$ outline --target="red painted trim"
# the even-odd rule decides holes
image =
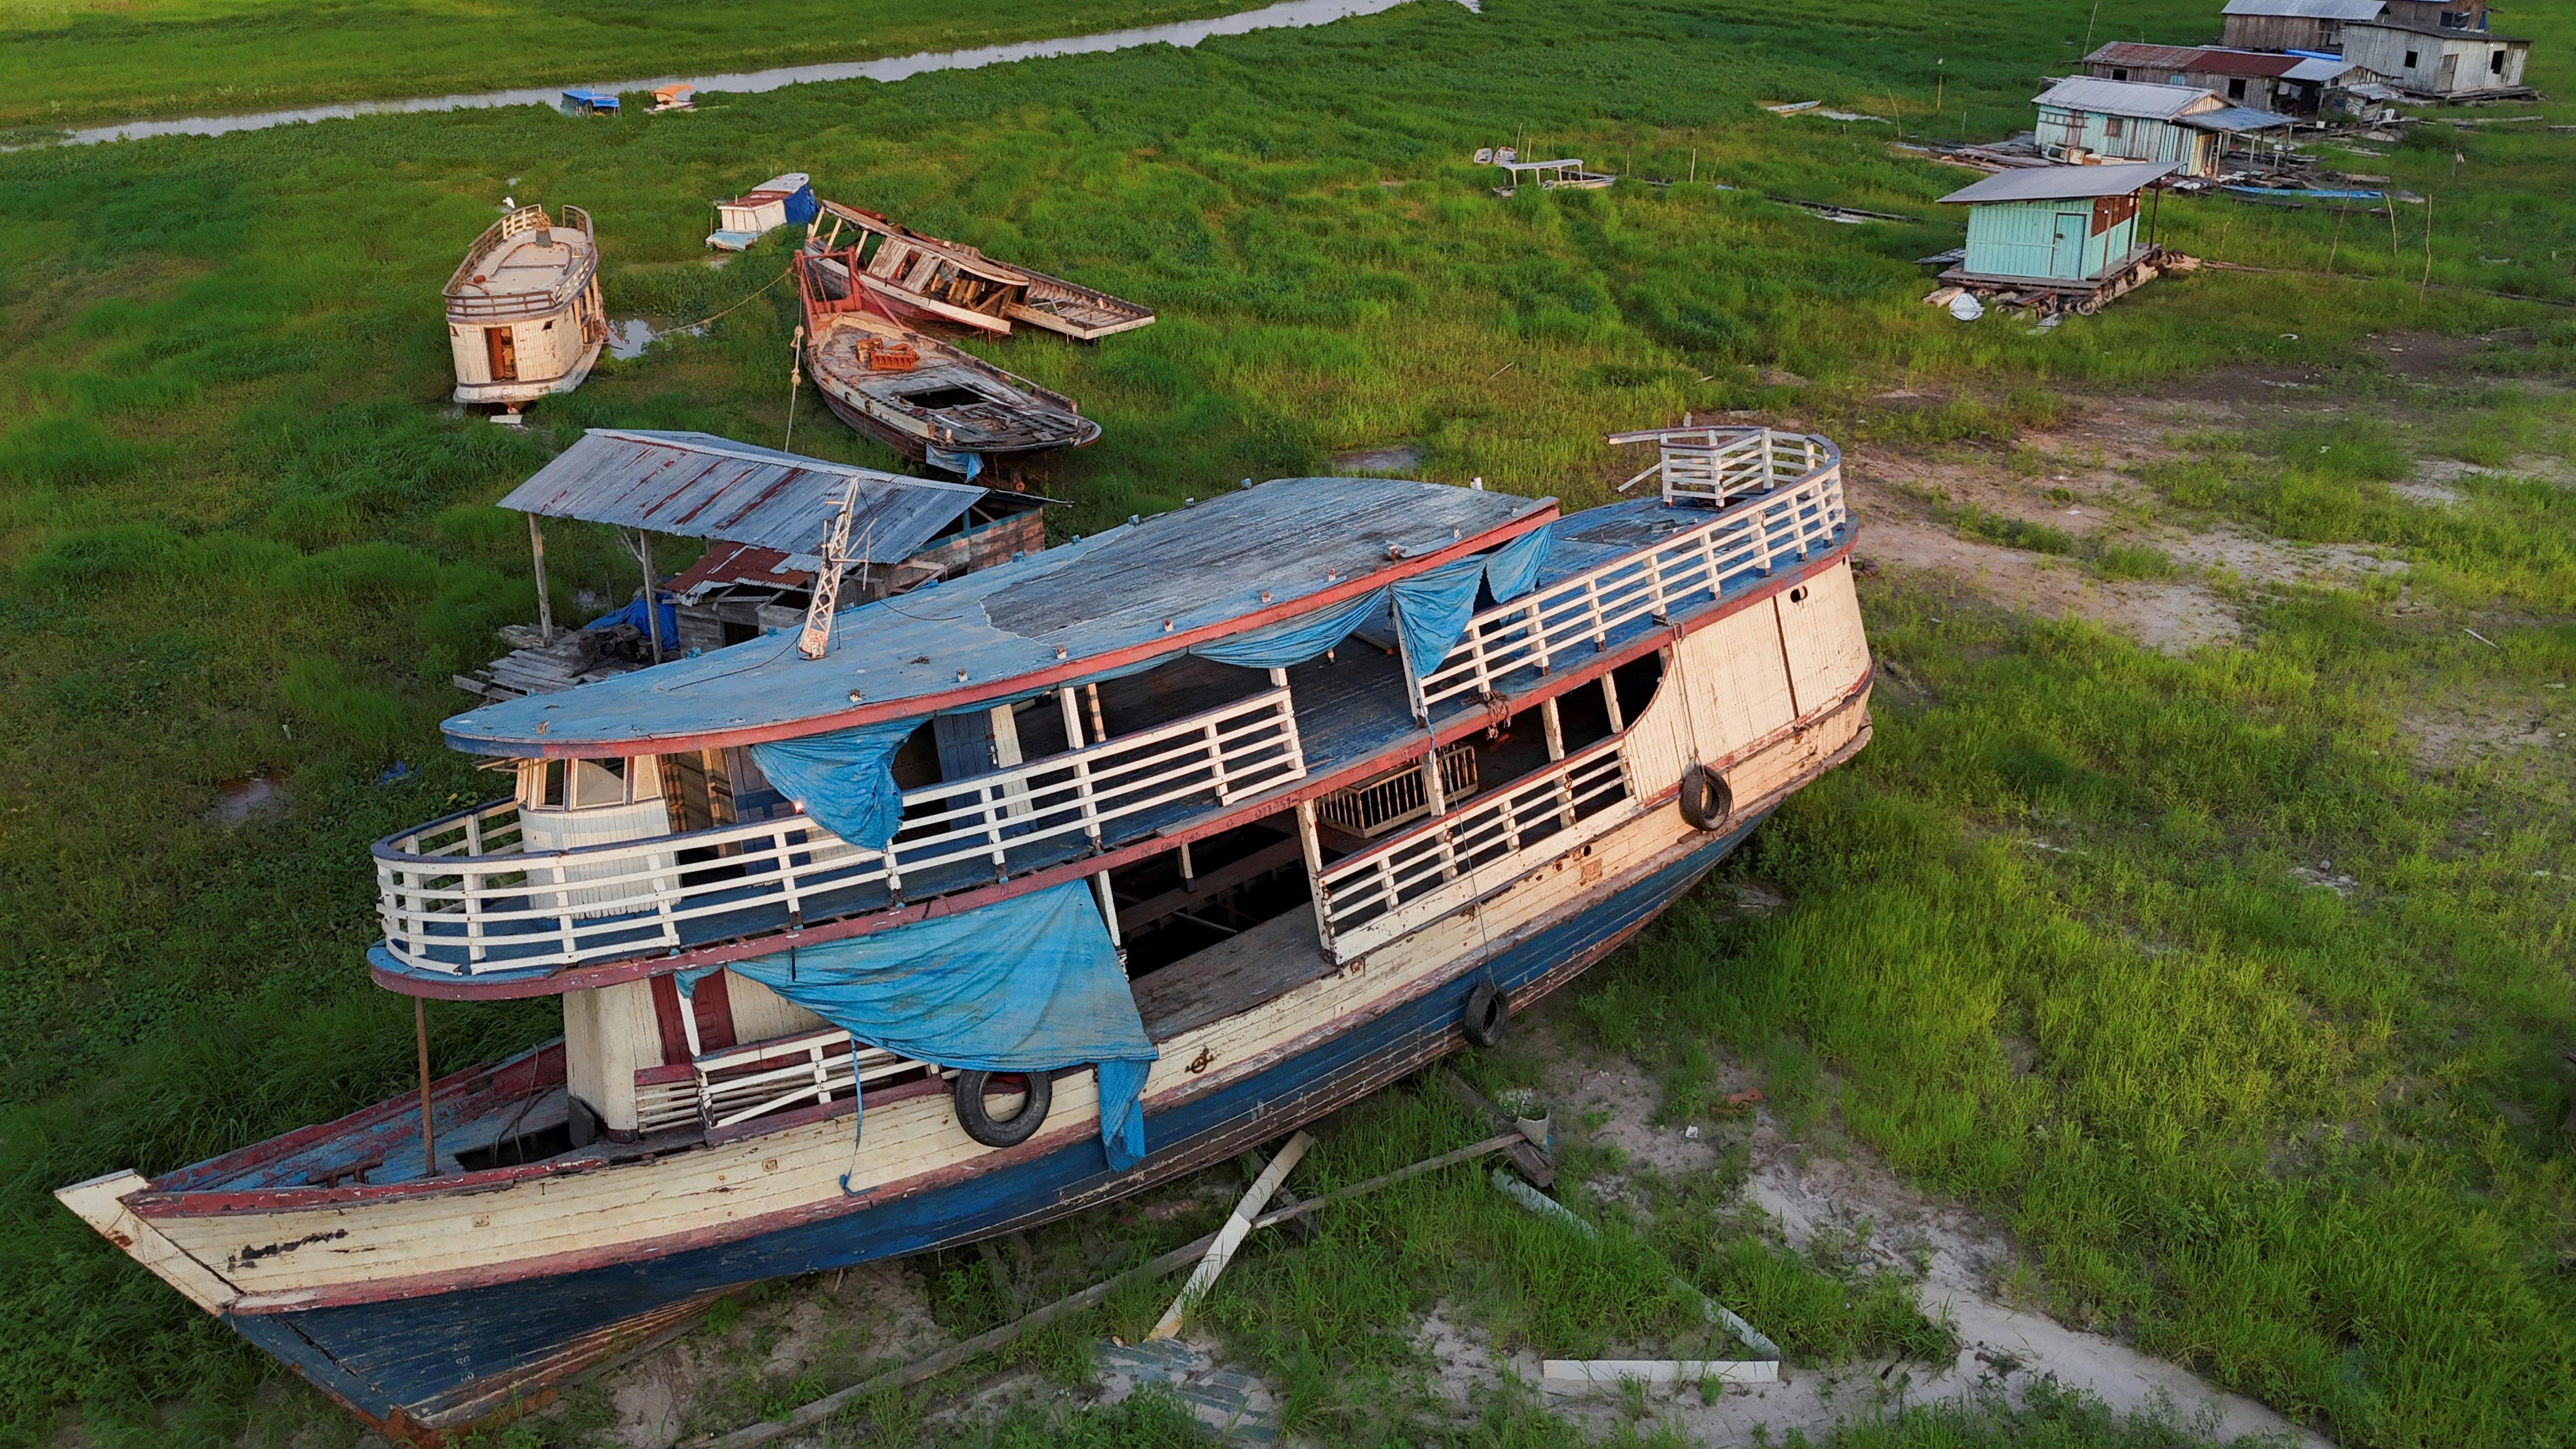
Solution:
[[[668,1067],[686,1065],[694,1058],[688,1042],[675,980],[668,974],[653,977],[650,987],[663,1063]]]
[[[732,1048],[738,1044],[729,998],[728,973],[719,971],[698,980],[690,999],[697,1021],[702,1049],[708,1052]]]
[[[1487,728],[1486,715],[1472,709],[1424,734],[1424,745],[1403,744],[1340,770],[1241,801],[1225,812],[1100,855],[1016,877],[1010,881],[843,920],[702,947],[676,955],[601,963],[513,981],[478,982],[466,977],[431,980],[369,967],[376,985],[398,994],[456,1000],[525,998],[600,987],[644,977],[771,954],[795,946],[813,946],[977,908],[1132,864],[1370,778],[1429,749],[1480,734]],[[1670,631],[1655,631],[1586,663],[1548,674],[1539,686],[1519,694],[1495,696],[1512,714],[1563,694],[1672,644]],[[1672,629],[1694,634],[1840,564],[1856,543],[1857,529],[1843,544],[1712,609],[1675,619]]]
[[[1552,497],[1511,521],[1428,554],[1402,559],[1310,594],[1221,621],[1104,653],[1065,660],[1042,670],[1005,676],[939,693],[868,704],[776,724],[682,735],[637,735],[614,742],[553,742],[540,737],[513,739],[446,733],[450,744],[462,752],[518,758],[573,758],[587,755],[659,753],[684,748],[724,748],[799,737],[890,720],[931,716],[1088,678],[1110,669],[1182,652],[1196,643],[1246,632],[1304,614],[1320,612],[1414,574],[1430,571],[1469,554],[1494,547],[1558,519],[1560,510]]]

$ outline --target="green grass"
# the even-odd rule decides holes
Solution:
[[[571,6],[534,0],[67,0],[7,0],[0,4],[0,70],[16,80],[0,103],[0,126],[49,127],[167,115],[223,114],[353,101],[574,83],[603,84],[675,74],[706,75],[994,45],[1194,19],[1253,6],[1222,0],[1093,0],[1077,5],[984,0],[968,9],[896,0],[825,4],[810,0],[729,0],[722,4],[629,0],[612,8]]]
[[[1684,1115],[1715,1051],[1744,1052],[1795,1129],[1853,1141],[2006,1217],[2040,1255],[2053,1303],[2373,1445],[2566,1440],[2570,1222],[2558,1044],[2568,1039],[2565,779],[2496,766],[2424,775],[2405,763],[2410,718],[2566,677],[2568,496],[2544,480],[2464,479],[2464,505],[2428,511],[2387,491],[2407,448],[2498,463],[2566,456],[2564,398],[2576,342],[2559,312],[2416,286],[2423,217],[2368,258],[2324,216],[2167,199],[2167,241],[2276,272],[2178,276],[2045,334],[1924,309],[1918,256],[1956,244],[1960,223],[1931,203],[1966,177],[1887,150],[1883,131],[1768,116],[1754,101],[1812,96],[1987,136],[2027,124],[2032,79],[2064,67],[2082,16],[2007,0],[1944,16],[1883,3],[1796,17],[1741,3],[1458,7],[1443,0],[1317,31],[740,98],[696,115],[584,124],[535,112],[386,117],[217,138],[0,154],[0,1072],[0,1442],[40,1441],[73,1408],[95,1443],[228,1443],[274,1370],[58,1210],[49,1188],[121,1165],[153,1172],[396,1092],[409,1078],[409,1010],[365,983],[370,840],[489,791],[434,733],[463,700],[444,681],[534,607],[517,520],[488,506],[581,425],[694,427],[768,443],[782,436],[790,304],[782,288],[536,409],[524,435],[453,416],[435,290],[504,194],[593,209],[611,312],[688,321],[751,297],[785,265],[776,242],[716,272],[701,265],[705,199],[798,166],[833,194],[1157,306],[1162,322],[1089,348],[1021,337],[993,355],[1080,400],[1108,431],[1067,466],[1060,533],[1174,505],[1238,478],[1320,471],[1335,448],[1411,440],[1429,476],[1596,504],[1637,466],[1599,436],[1692,410],[1756,408],[1890,447],[1989,448],[2095,400],[2232,366],[2317,373],[2395,428],[2219,437],[2141,486],[2157,516],[2393,550],[2415,560],[2409,595],[2257,593],[2246,649],[2164,661],[2080,628],[1988,617],[1965,601],[1872,586],[1874,643],[1924,688],[1885,695],[1871,751],[1767,828],[1748,866],[1794,884],[1798,908],[1765,926],[1690,907],[1571,1006],[1602,1044],[1654,1058]],[[1638,1287],[1656,1263],[1767,1301],[1820,1357],[1919,1333],[1882,1296],[1836,1320],[1754,1223],[1712,1258],[1655,1236],[1713,1205],[1676,1191],[1645,1220],[1614,1225],[1585,1273],[1597,1330],[1561,1318],[1527,1286],[1557,1248],[1473,1197],[1421,1199],[1424,1232],[1503,1234],[1463,1283],[1410,1256],[1390,1217],[1336,1227],[1383,1275],[1345,1290],[1262,1260],[1302,1319],[1239,1302],[1232,1332],[1291,1377],[1332,1371],[1260,1345],[1320,1334],[1348,1364],[1373,1365],[1399,1312],[1451,1295],[1514,1342],[1675,1332],[1672,1303]],[[2425,135],[2366,165],[2434,198],[2434,280],[2576,298],[2567,270],[2533,272],[2576,206],[2566,139],[2507,125]],[[1518,136],[1640,173],[1726,183],[1495,200],[1465,154]],[[2497,385],[2421,396],[2357,348],[2374,331],[2506,334],[2470,365]],[[432,1009],[435,1055],[455,1067],[554,1031],[545,1003]],[[557,592],[621,601],[631,572],[607,537],[567,526],[548,537]],[[288,805],[236,830],[203,819],[219,783],[265,768],[292,776]],[[1917,215],[1918,224],[1837,227],[1760,198],[1768,190]],[[2328,857],[2366,883],[2351,902],[2296,885],[2286,867]],[[2198,39],[2207,7],[2160,3],[2133,23],[2160,39]],[[800,450],[891,462],[809,410]],[[2115,577],[2165,572],[2140,544],[2082,556]],[[2544,67],[2576,51],[2576,25],[2535,11]],[[1917,411],[1876,400],[1906,385],[1941,397]]]

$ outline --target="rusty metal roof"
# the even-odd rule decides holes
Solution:
[[[852,557],[887,565],[908,558],[990,491],[980,486],[909,477],[772,450],[696,432],[593,429],[499,502],[503,508],[549,517],[571,518],[673,535],[752,545],[792,555],[816,554],[853,479],[860,491],[849,535]]]

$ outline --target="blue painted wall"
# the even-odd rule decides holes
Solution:
[[[2092,199],[2069,199],[1972,204],[1963,270],[1979,275],[2072,281],[2098,280],[2129,254],[2135,242],[2137,216],[2126,217],[2098,236],[2091,233]]]

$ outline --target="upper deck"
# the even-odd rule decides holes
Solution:
[[[1016,743],[979,763],[929,755],[918,696],[893,716],[923,753],[886,788],[900,790],[900,825],[882,846],[853,845],[773,788],[735,796],[725,824],[689,829],[664,782],[582,765],[523,763],[521,796],[467,810],[376,845],[386,943],[372,954],[381,980],[416,985],[476,978],[467,994],[518,994],[686,965],[704,953],[742,955],[779,930],[841,934],[910,911],[946,912],[990,889],[1017,890],[1067,870],[1098,876],[1308,799],[1373,788],[1436,740],[1440,756],[1509,715],[1619,668],[1770,589],[1785,589],[1851,543],[1836,457],[1828,443],[1760,432],[1665,439],[1662,498],[1610,505],[1555,521],[1527,589],[1471,613],[1437,659],[1416,652],[1408,669],[1389,643],[1331,652],[1326,634],[1355,625],[1352,609],[1326,610],[1327,627],[1280,650],[1303,661],[1263,671],[1183,653],[1153,624],[1133,666],[1104,670],[1098,656],[1001,682],[1019,709],[976,710]],[[1188,570],[1074,571],[1058,594],[1022,560],[1017,577],[1052,601],[1051,623],[1092,620],[1121,602],[1147,619],[1180,597]],[[995,598],[960,585],[929,620],[894,610],[888,625],[948,622],[969,613],[993,627]],[[1362,940],[1365,893],[1344,895],[1326,939]],[[607,832],[566,832],[562,809],[598,807]],[[1598,749],[1561,757],[1566,778],[1612,768]],[[655,746],[633,745],[622,764],[653,772]],[[874,636],[859,639],[861,662],[894,650]],[[580,775],[559,806],[556,785],[532,786]],[[1495,798],[1518,801],[1538,786],[1512,786]],[[629,822],[616,809],[631,799],[644,814]],[[831,678],[864,666],[844,656]],[[592,684],[555,700],[607,692]]]
[[[470,322],[537,316],[567,306],[587,287],[597,272],[598,255],[589,215],[580,207],[564,206],[562,226],[555,226],[541,206],[519,207],[489,228],[471,246],[444,291],[447,315],[451,321]]]
[[[1503,543],[1556,517],[1555,502],[1390,478],[1299,478],[1273,481],[1057,547],[956,580],[840,613],[826,657],[809,661],[783,633],[570,691],[479,708],[446,721],[446,737],[460,751],[525,757],[639,754],[672,747],[717,748],[943,712],[1089,678],[1359,597],[1407,575]]]

